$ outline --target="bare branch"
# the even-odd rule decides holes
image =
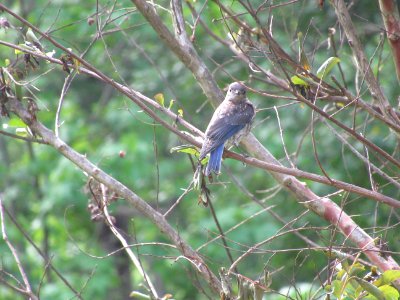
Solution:
[[[154,286],[149,276],[145,271],[140,261],[133,252],[129,246],[129,244],[116,227],[113,222],[108,211],[108,202],[109,200],[107,196],[106,188],[102,183],[101,185],[102,197],[101,202],[102,200],[102,206],[104,215],[106,219],[106,224],[114,235],[120,242],[124,250],[128,255],[132,262],[139,272],[148,286],[152,295],[155,299],[159,298],[157,291]]]
[[[31,116],[29,112],[23,108],[19,101],[13,99],[9,101],[13,111],[37,134],[41,136],[46,143],[50,145],[75,164],[82,170],[115,192],[148,218],[175,244],[183,256],[196,263],[196,268],[208,283],[213,291],[219,293],[221,288],[219,280],[211,271],[197,252],[192,249],[180,236],[176,230],[167,222],[163,215],[154,209],[136,194],[123,184],[104,172],[91,162],[84,156],[78,153],[70,147],[50,130]]]
[[[297,201],[310,208],[319,215],[332,223],[333,225],[338,226],[344,235],[358,245],[361,249],[365,249],[365,253],[373,263],[377,265],[383,270],[391,269],[400,267],[391,257],[387,260],[379,255],[378,249],[374,246],[372,238],[364,231],[339,207],[334,202],[327,198],[320,198],[294,177],[284,175],[279,173],[271,172],[272,176],[287,189],[295,195]],[[173,15],[176,33],[179,37],[174,39],[153,9],[148,3],[142,0],[132,0],[136,5],[138,9],[147,19],[154,29],[166,44],[193,73],[204,91],[214,92],[212,95],[205,93],[209,99],[214,105],[219,102],[215,99],[221,99],[221,92],[215,91],[216,83],[209,81],[213,79],[207,68],[196,68],[192,67],[201,65],[201,61],[198,56],[186,34],[184,24],[181,5],[179,1],[172,1]],[[262,163],[271,167],[281,167],[280,163],[276,160],[254,136],[251,134],[242,140],[242,144],[245,148],[247,152],[259,159]],[[289,63],[294,61],[289,57],[283,56]],[[272,45],[275,45],[274,40],[268,35]],[[256,162],[249,159],[243,158],[245,162]],[[276,44],[276,51],[281,50],[280,46]],[[386,155],[396,162],[390,155]],[[164,38],[168,35],[168,39]]]
[[[4,217],[4,212],[2,199],[0,194],[0,214],[1,230],[3,239],[7,245],[11,252],[14,258],[25,286],[25,293],[30,299],[34,300],[38,300],[38,298],[32,291],[28,278],[19,258],[19,256],[15,248],[10,241],[6,232]]]
[[[343,0],[333,0],[332,5],[334,6],[337,17],[344,30],[348,40],[349,44],[352,49],[354,54],[357,61],[358,67],[360,71],[365,77],[365,79],[372,96],[377,99],[383,114],[389,118],[397,124],[397,120],[392,116],[392,109],[390,104],[380,87],[373,73],[368,60],[365,55],[363,47],[360,42],[357,35],[348,10]]]
[[[398,6],[397,2],[393,0],[379,0],[379,4],[386,31],[389,42],[391,48],[397,76],[398,81],[400,81],[400,20]]]

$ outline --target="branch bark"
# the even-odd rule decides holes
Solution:
[[[336,14],[340,23],[343,28],[350,46],[356,59],[358,67],[360,71],[364,76],[372,97],[378,100],[378,103],[384,115],[386,116],[394,122],[398,124],[398,118],[394,114],[391,106],[388,100],[384,94],[374,75],[369,62],[364,52],[363,47],[358,37],[353,24],[348,10],[343,0],[333,0],[331,2],[335,9]]]
[[[397,2],[393,0],[379,0],[379,4],[387,35],[391,49],[396,71],[398,81],[400,81],[400,20],[398,6]]]
[[[400,269],[396,262],[390,256],[387,260],[379,255],[379,250],[374,244],[373,239],[352,220],[338,205],[328,198],[322,198],[313,193],[309,188],[292,176],[288,176],[280,173],[271,172],[272,176],[289,191],[294,194],[295,198],[300,204],[305,205],[317,214],[339,228],[343,234],[360,248],[372,262],[382,270],[395,269]],[[143,0],[132,0],[138,9],[151,25],[156,32],[165,43],[195,76],[206,95],[214,106],[217,106],[223,98],[222,92],[217,87],[211,74],[202,62],[191,42],[188,38],[186,32],[182,13],[181,2],[177,0],[172,0],[172,7],[174,22],[180,26],[175,25],[175,30],[178,37],[174,38],[171,33],[167,33],[168,29],[162,22],[152,6],[147,2]],[[271,153],[251,134],[242,140],[242,144],[247,152],[258,159],[267,163],[282,166]],[[201,66],[201,68],[197,68],[193,66]]]
[[[186,258],[187,258],[208,283],[210,287],[214,292],[219,293],[221,289],[221,285],[218,279],[207,266],[204,261],[197,252],[192,249],[180,236],[176,230],[169,224],[162,214],[154,209],[141,198],[131,190],[120,182],[103,171],[91,162],[84,156],[74,150],[28,112],[16,98],[9,98],[8,104],[11,111],[17,114],[30,128],[34,133],[42,137],[43,141],[54,148],[85,172],[110,189],[114,191],[144,215],[166,235],[182,254]]]
[[[297,201],[313,210],[313,211],[339,228],[347,238],[354,242],[359,248],[363,250],[370,260],[382,270],[400,268],[391,257],[385,258],[379,255],[379,249],[375,247],[373,239],[367,234],[338,206],[330,199],[317,196],[309,188],[292,176],[288,176],[277,172],[285,169],[253,135],[249,135],[243,142],[245,149],[258,159],[243,159],[245,162],[273,167],[275,171],[271,173],[274,178],[289,191],[294,194]],[[182,240],[178,234],[169,224],[162,215],[157,212],[142,199],[122,184],[92,164],[83,156],[73,150],[61,140],[51,131],[36,120],[22,107],[21,103],[15,100],[11,102],[14,111],[30,126],[33,131],[42,136],[43,141],[51,145],[80,168],[123,197],[148,218],[164,233],[168,236],[188,260],[192,261],[214,291],[219,292],[221,288],[219,280],[207,267],[201,257]],[[152,6],[148,2],[140,0],[132,0],[164,42],[191,71],[199,83],[207,97],[215,107],[222,100],[223,96],[212,75],[195,50],[186,33],[181,4],[179,1],[172,1],[172,7],[176,34],[176,38],[162,22]],[[152,110],[146,104],[156,106],[146,97],[137,92],[115,82],[75,55],[93,76],[109,84],[126,95],[142,108],[154,119],[170,130],[183,137],[188,137],[172,126],[165,122]],[[56,46],[73,56],[68,50],[40,31],[36,28],[36,32],[41,34]],[[158,105],[159,110],[171,117],[173,113]],[[298,170],[289,169],[288,174],[300,174]],[[183,120],[177,119],[189,128],[193,128]],[[25,19],[25,25],[32,27]],[[199,132],[194,128],[192,132]],[[198,144],[197,140],[192,143]],[[5,7],[0,3],[0,7]]]
[[[201,142],[185,132],[181,131],[176,127],[165,121],[152,110],[148,106],[152,107],[166,115],[173,120],[186,128],[192,134],[199,136],[205,135],[200,130],[170,110],[162,106],[157,102],[147,97],[139,92],[129,88],[111,79],[105,75],[100,76],[97,72],[97,69],[91,66],[92,71],[82,67],[78,70],[83,74],[86,74],[112,86],[117,90],[124,94],[147,113],[151,117],[160,124],[184,140],[198,147],[201,147]],[[400,201],[384,195],[380,193],[373,191],[338,180],[330,180],[323,176],[308,172],[292,168],[287,168],[280,164],[276,164],[273,162],[263,161],[253,157],[246,157],[229,151],[225,151],[224,157],[232,158],[262,169],[311,180],[317,182],[328,185],[378,201],[393,207],[400,207]],[[56,59],[47,57],[43,54],[27,50],[15,45],[0,41],[1,44],[26,52],[54,63],[62,65],[61,61]],[[30,141],[36,141],[45,144],[42,140],[27,139]],[[316,108],[322,115],[326,113]],[[309,103],[304,99],[302,100],[306,103]]]

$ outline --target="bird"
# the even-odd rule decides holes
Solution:
[[[246,88],[241,82],[232,82],[229,86],[225,99],[218,107],[215,111],[209,123],[205,132],[205,137],[199,156],[199,163],[210,153],[210,157],[204,173],[205,176],[209,176],[213,171],[216,175],[220,174],[222,156],[224,151],[224,146],[232,143],[238,145],[242,137],[249,133],[255,114],[255,106],[247,99],[246,92]]]

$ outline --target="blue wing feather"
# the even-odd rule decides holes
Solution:
[[[224,144],[222,144],[210,153],[210,158],[207,165],[205,172],[205,176],[209,176],[211,172],[213,172],[217,174],[220,173],[221,163],[223,153],[224,149]]]

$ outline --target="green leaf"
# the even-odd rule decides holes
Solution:
[[[317,71],[317,77],[321,79],[324,79],[331,71],[334,66],[340,62],[340,59],[336,57],[330,57],[323,63]]]
[[[20,84],[14,83],[15,91],[15,95],[17,99],[21,100],[23,96],[22,87]],[[21,80],[22,78],[21,74],[18,72],[16,70],[13,74],[14,78],[17,82]]]
[[[168,109],[169,111],[172,107],[175,101],[174,99],[171,99],[169,103]]]
[[[190,145],[182,145],[175,147],[171,148],[170,152],[172,153],[175,152],[180,152],[189,154],[199,156],[199,152],[194,146]]]
[[[165,107],[164,104],[164,95],[161,93],[157,93],[154,97],[154,98],[161,106]]]
[[[142,293],[138,291],[132,291],[129,296],[130,298],[141,299],[150,299],[152,298],[148,295]]]
[[[352,279],[356,281],[362,288],[377,299],[380,300],[384,300],[386,299],[384,293],[378,288],[371,283],[367,281],[357,277],[353,277]],[[374,298],[369,298],[372,299]]]
[[[182,119],[183,117],[183,109],[178,109],[178,114]]]
[[[46,56],[52,58],[53,58],[56,52],[53,48],[53,50],[49,52],[46,52]]]
[[[400,279],[400,270],[388,270],[384,272],[374,284],[377,286],[381,286],[387,284],[388,284],[396,280]]]
[[[309,84],[298,76],[296,75],[295,75],[291,77],[291,82],[296,85],[307,86],[309,86]]]
[[[9,123],[7,123],[9,127],[26,127],[27,125],[19,118],[12,118],[7,122]]]
[[[25,36],[27,41],[30,42],[36,47],[40,50],[44,49],[39,40],[34,33],[31,28],[28,28],[27,32]]]
[[[389,285],[384,285],[380,287],[379,286],[379,290],[384,294],[386,300],[398,300],[400,295],[398,290],[393,287]]]
[[[341,291],[342,293],[342,281],[340,280],[335,280],[332,282],[333,294],[334,296],[338,298],[341,298],[342,294]]]
[[[307,57],[304,50],[302,40],[303,36],[302,32],[298,32],[298,37],[299,55],[299,61],[301,65],[305,70],[310,71],[311,69],[311,67]]]
[[[262,300],[265,293],[265,292],[260,286],[260,285],[252,283],[250,286],[252,291],[253,291],[253,299],[256,300]]]
[[[365,267],[361,264],[359,263],[356,263],[352,264],[348,272],[349,274],[349,275],[353,276],[359,274],[364,271],[365,271]]]
[[[16,133],[18,136],[27,137],[29,134],[27,128],[18,128],[16,129]]]
[[[25,43],[23,44],[18,44],[18,45],[20,48],[32,51],[36,51],[34,50],[36,49],[28,45],[30,43],[25,44]],[[16,49],[14,50],[15,54],[19,55],[17,54],[23,54],[24,52],[18,49]]]
[[[39,41],[35,34],[34,33],[31,28],[28,28],[27,32],[26,33],[26,40],[30,42],[35,42],[39,43]]]
[[[199,157],[200,152],[199,151],[195,146],[191,145],[181,145],[171,148],[170,151],[171,153],[176,152],[186,153],[194,156]],[[208,162],[209,158],[209,156],[206,156],[201,162],[202,165],[204,165]]]

